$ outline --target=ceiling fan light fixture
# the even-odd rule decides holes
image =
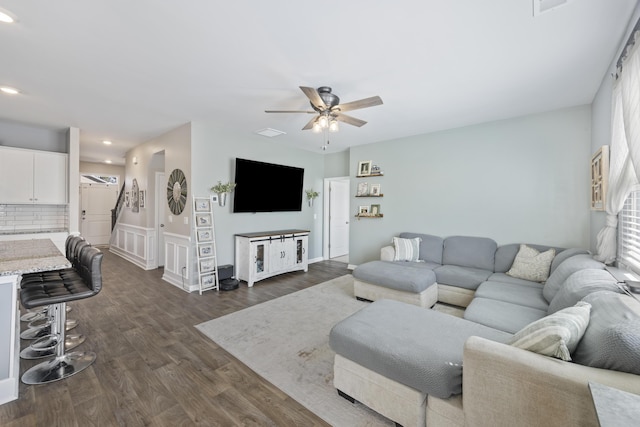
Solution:
[[[332,118],[329,123],[329,131],[332,132],[336,132],[339,130],[338,121],[334,118]]]
[[[326,116],[322,115],[318,118],[318,122],[320,126],[320,127],[324,129],[328,127],[329,123],[329,122]]]
[[[312,128],[312,132],[316,133],[320,133],[322,130],[322,128],[320,124],[319,124],[317,120],[313,125]]]

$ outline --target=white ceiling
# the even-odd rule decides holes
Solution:
[[[0,24],[0,85],[14,86],[23,92],[19,96],[0,95],[0,119],[55,128],[78,127],[81,131],[81,161],[102,161],[108,157],[121,165],[126,150],[189,121],[214,121],[229,127],[241,137],[321,152],[322,136],[301,129],[312,116],[301,114],[265,114],[264,109],[308,109],[309,105],[299,86],[331,86],[343,103],[379,94],[385,104],[347,113],[370,123],[360,128],[342,124],[339,133],[330,135],[329,153],[352,146],[590,103],[619,48],[637,0],[573,0],[534,18],[532,0],[397,0],[392,3],[360,0],[314,2],[299,0],[240,1],[172,0],[0,0],[0,7],[18,17],[17,24]],[[252,133],[267,126],[287,133],[272,140]],[[109,148],[100,142],[105,138],[115,142]]]

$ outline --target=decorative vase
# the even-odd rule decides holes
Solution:
[[[313,207],[313,200],[315,199],[312,198],[308,199],[308,201],[309,207]]]
[[[219,193],[218,196],[218,200],[219,206],[224,207],[226,204],[227,193]]]

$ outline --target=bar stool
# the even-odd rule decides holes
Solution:
[[[23,306],[28,309],[50,305],[54,305],[52,310],[54,321],[51,326],[52,344],[56,351],[55,357],[30,368],[22,375],[22,382],[26,384],[42,384],[63,379],[82,371],[92,364],[97,356],[94,352],[66,352],[64,343],[65,337],[66,303],[95,296],[100,292],[102,285],[101,266],[103,255],[99,249],[90,246],[86,246],[81,249],[78,270],[79,278],[73,277],[72,278],[60,276],[60,280],[44,282],[31,285],[20,290],[20,299]]]

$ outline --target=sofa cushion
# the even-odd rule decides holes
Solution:
[[[515,258],[512,266],[506,274],[513,277],[536,282],[544,282],[548,277],[551,263],[556,253],[555,249],[551,249],[541,252],[529,246],[522,244]]]
[[[454,236],[445,238],[443,246],[443,254],[442,265],[451,265],[481,269],[493,272],[495,257],[497,246],[496,242],[491,239],[482,237]]]
[[[490,299],[512,303],[541,310],[548,310],[548,304],[542,294],[543,287],[540,283],[535,286],[524,286],[517,284],[502,282],[486,281],[479,286],[475,293],[475,297]]]
[[[581,341],[573,354],[573,361],[580,364],[598,368],[609,369],[640,375],[640,302],[630,296],[606,291],[598,291],[587,296],[582,300],[592,305],[590,322]]]
[[[330,332],[329,341],[331,347],[335,352],[356,363],[395,381],[439,398],[446,398],[462,392],[462,362],[464,342],[471,336],[478,336],[505,344],[511,335],[446,314],[391,300],[378,300],[335,325]]]
[[[606,270],[593,269],[577,270],[567,278],[549,304],[548,313],[550,314],[567,307],[574,305],[588,295],[594,292],[602,290],[606,290],[618,293],[621,292],[617,285],[617,280]]]
[[[503,282],[512,284],[516,285],[527,286],[531,286],[537,288],[541,288],[542,285],[538,282],[534,282],[522,279],[520,279],[509,276],[505,273],[493,273],[488,279],[488,281]]]
[[[425,234],[403,232],[398,236],[402,238],[415,238],[417,237],[421,239],[419,251],[421,260],[436,263],[442,265],[443,242],[444,240],[442,237]]]
[[[567,361],[571,361],[571,355],[587,328],[591,306],[588,302],[579,301],[575,306],[565,308],[536,321],[526,326],[515,334],[509,342],[513,346],[548,356],[555,357]]]
[[[464,267],[453,265],[442,265],[434,269],[438,283],[455,286],[467,289],[475,290],[483,282],[487,280],[492,273],[491,271],[476,268]]]
[[[423,263],[397,263],[386,261],[372,261],[360,265],[353,270],[352,274],[355,279],[365,282],[389,288],[408,292],[419,293],[436,283],[436,277],[434,271],[426,266],[420,267]]]
[[[417,262],[419,259],[419,245],[421,240],[419,237],[408,239],[396,237],[393,237],[392,242],[394,246],[394,257],[393,261],[406,261]]]
[[[570,249],[565,249],[561,251],[558,251],[551,265],[550,274],[552,274],[559,265],[567,259],[576,255],[590,255],[589,251],[581,248],[568,248]]]
[[[543,291],[543,295],[548,302],[551,302],[553,298],[559,290],[561,286],[570,275],[579,270],[588,269],[604,269],[605,265],[602,263],[593,259],[591,255],[587,254],[579,254],[568,258],[558,265],[546,282]]]
[[[506,332],[514,334],[529,324],[547,315],[547,311],[502,301],[483,298],[475,297],[465,310],[464,314],[464,318],[473,322]]]

